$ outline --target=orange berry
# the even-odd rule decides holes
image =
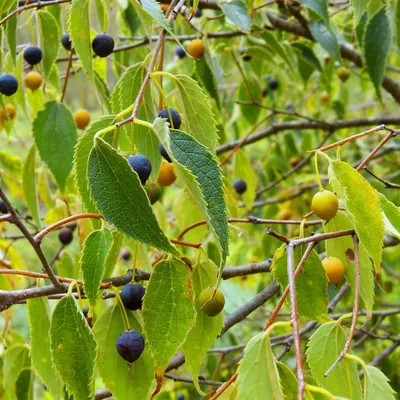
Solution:
[[[160,171],[158,176],[158,180],[157,182],[162,186],[168,186],[172,185],[175,181],[176,180],[176,176],[174,172],[174,164],[170,163],[163,163],[161,166]]]
[[[84,130],[89,124],[91,119],[90,115],[87,110],[83,109],[79,109],[81,110],[77,110],[74,114],[74,117],[75,123],[78,128],[79,129]]]
[[[336,214],[338,210],[339,204],[338,198],[334,193],[327,190],[322,190],[315,194],[313,198],[311,203],[311,207],[315,214],[323,220],[329,220],[333,218]]]
[[[193,57],[197,59],[198,59],[202,57],[204,53],[204,44],[202,40],[200,39],[195,39],[190,42],[187,49],[188,54]]]
[[[5,108],[6,108],[8,115],[8,116],[10,119],[14,119],[16,115],[16,110],[14,106],[15,105],[10,104],[6,104]]]
[[[24,81],[26,86],[33,91],[37,90],[42,85],[43,79],[41,74],[35,71],[31,71],[25,76]]]
[[[169,4],[161,4],[161,7],[164,12],[164,13],[168,10],[169,6]]]
[[[300,162],[299,158],[294,156],[295,157],[291,157],[289,161],[291,166],[294,167]]]
[[[323,92],[320,96],[320,100],[325,103],[329,101],[329,96],[327,92]]]
[[[335,257],[326,257],[323,261],[322,259],[322,264],[328,277],[329,284],[330,283],[336,285],[342,282],[343,278],[344,278],[345,268],[343,263],[339,258]]]

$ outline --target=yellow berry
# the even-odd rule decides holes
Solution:
[[[285,208],[281,210],[280,211],[278,215],[278,219],[283,220],[288,220],[292,218],[292,212],[289,208]]]
[[[24,81],[26,86],[33,91],[38,90],[41,85],[43,81],[42,75],[39,73],[35,71],[31,71],[25,76]]]
[[[200,308],[207,316],[213,317],[219,314],[223,309],[225,304],[225,300],[223,292],[218,289],[214,287],[208,287],[201,292],[198,299]]]
[[[168,186],[172,185],[175,181],[176,180],[176,176],[174,172],[174,164],[170,163],[163,163],[160,168],[160,169],[157,182],[162,186]]]
[[[322,190],[314,195],[311,203],[311,207],[315,214],[323,220],[329,220],[333,218],[336,214],[338,210],[339,204],[338,198],[334,193],[327,190]]]
[[[343,278],[344,278],[345,268],[343,263],[339,258],[335,257],[326,257],[322,262],[322,264],[328,277],[329,283],[336,285],[342,282]]]
[[[198,59],[202,57],[204,53],[204,44],[202,40],[200,39],[195,39],[190,42],[187,49],[188,54],[193,57],[197,59]]]
[[[89,124],[91,119],[90,115],[87,110],[83,109],[79,109],[81,110],[77,110],[74,114],[74,119],[75,123],[78,128],[79,129],[84,130]]]
[[[342,66],[337,71],[338,76],[342,82],[344,82],[348,80],[351,74],[351,70],[346,67]]]

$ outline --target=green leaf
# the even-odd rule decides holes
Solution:
[[[373,266],[368,254],[361,242],[359,245],[360,267],[360,296],[363,302],[368,315],[371,315],[374,302],[374,285]],[[327,256],[333,256],[339,258],[343,263],[345,267],[345,276],[347,281],[351,286],[354,297],[355,279],[355,268],[354,263],[350,262],[347,255],[350,251],[354,253],[354,247],[352,238],[349,236],[327,240],[325,243]],[[343,230],[354,229],[354,226],[347,215],[342,212],[338,212],[334,218],[329,221],[329,223],[324,225],[324,233],[335,232]]]
[[[337,190],[335,189],[338,194],[342,191],[344,196],[345,207],[351,219],[354,223],[355,229],[360,242],[373,260],[375,268],[379,272],[382,255],[382,247],[384,235],[384,231],[383,220],[378,196],[376,190],[370,185],[366,179],[347,163],[339,161],[333,161],[330,167],[336,179],[342,188]]]
[[[118,353],[115,346],[117,339],[126,329],[124,325],[124,320],[120,306],[114,305],[109,307],[100,315],[93,328],[93,333],[98,344],[98,350],[97,367],[100,375],[107,389],[111,390],[114,398],[118,400],[130,399],[135,400],[148,399],[149,393],[154,377],[154,365],[149,351],[146,346],[139,359],[130,366],[127,363]],[[137,319],[140,314],[127,311],[131,327],[138,332],[142,332],[142,329]]]
[[[247,104],[239,104],[240,109],[243,117],[248,121],[250,125],[255,125],[261,112],[261,107],[255,107],[252,104],[252,99],[249,92],[249,88],[254,99],[257,99],[262,89],[258,81],[253,78],[249,78],[251,79],[247,79],[247,84],[242,80],[239,86],[238,97],[239,102],[249,103]]]
[[[116,116],[111,115],[102,117],[91,123],[84,133],[79,139],[75,148],[74,159],[75,175],[78,191],[86,211],[89,212],[98,212],[94,202],[90,196],[89,188],[88,185],[87,172],[89,156],[91,150],[93,146],[93,141],[97,132],[107,127],[111,126]],[[105,134],[105,138],[111,138],[112,133],[109,135]]]
[[[300,0],[300,2],[304,5],[317,13],[324,21],[327,26],[329,26],[328,2],[327,0],[326,0]]]
[[[52,69],[56,61],[59,52],[60,46],[60,36],[59,27],[57,21],[53,15],[49,12],[45,10],[40,10],[38,13],[41,32],[42,43],[41,44],[42,48],[46,50],[43,53],[43,58],[42,62],[44,74],[45,78],[49,78]]]
[[[76,126],[72,115],[70,111],[64,104],[53,101],[45,103],[45,108],[38,113],[33,125],[33,132],[35,143],[41,158],[47,165],[54,176],[57,183],[61,191],[64,191],[65,185],[68,177],[72,169],[74,147],[77,141],[77,135]]]
[[[280,382],[280,379],[270,341],[269,335],[264,331],[252,338],[245,347],[244,356],[240,363],[238,370],[238,399],[245,400],[283,400],[284,396]]]
[[[72,295],[68,295],[59,300],[53,312],[50,329],[50,341],[52,358],[55,369],[64,383],[68,393],[80,400],[87,399],[92,399],[94,396],[94,371],[96,355],[96,343],[93,335],[79,308],[75,299]]]
[[[390,21],[385,8],[384,8],[371,19],[369,21],[365,29],[363,44],[363,53],[367,69],[376,90],[378,97],[381,98],[380,89],[385,73],[386,67],[392,44],[392,30]]]
[[[99,287],[104,275],[106,258],[107,258],[108,254],[111,249],[113,237],[110,231],[106,229],[100,229],[92,232],[85,240],[83,247],[80,263],[83,276],[84,286],[84,290],[90,304],[94,306],[96,302]]]
[[[108,254],[105,262],[104,271],[104,279],[109,278],[111,277],[119,256],[122,243],[124,237],[122,233],[118,231],[113,231],[112,234],[112,246]]]
[[[382,194],[378,193],[383,216],[385,229],[387,233],[391,235],[400,239],[400,208],[395,205],[390,201]]]
[[[199,142],[206,147],[209,151],[214,152],[218,143],[218,136],[215,119],[212,111],[212,107],[209,99],[196,81],[186,75],[178,75],[175,76],[186,118],[185,120],[188,133],[194,137]]]
[[[188,266],[182,261],[174,259],[157,263],[152,274],[144,296],[142,312],[143,316],[145,333],[148,345],[153,356],[158,376],[164,372],[175,353],[185,341],[189,331],[195,320],[196,314],[193,304],[193,290],[192,275]]]
[[[158,118],[154,122],[154,126],[164,147],[176,162],[176,167],[175,171],[178,177],[185,185],[191,194],[194,200],[201,211],[217,239],[222,253],[223,265],[229,252],[228,245],[228,221],[224,197],[221,171],[214,156],[208,150],[189,135],[181,131],[171,130],[169,131],[164,121]]]
[[[368,1],[364,0],[352,0],[352,6],[354,14],[354,23],[356,27],[359,23],[368,5]]]
[[[106,5],[105,0],[96,0],[96,9],[100,26],[100,31],[105,32],[107,32],[108,28],[108,14]]]
[[[285,364],[279,361],[276,361],[276,365],[280,376],[281,385],[284,389],[284,396],[285,400],[297,400],[298,381],[295,375],[289,367]]]
[[[185,355],[185,359],[189,370],[192,375],[194,384],[198,392],[204,396],[202,391],[199,386],[198,377],[200,373],[200,369],[203,359],[207,352],[213,345],[223,326],[224,320],[223,313],[218,314],[216,317],[210,317],[201,311],[197,301],[195,305],[197,315],[194,327],[190,330],[183,348]],[[218,268],[211,262],[204,262],[197,265],[194,270],[193,277],[195,296],[196,300],[203,289],[216,284]]]
[[[23,189],[26,202],[30,213],[38,229],[42,228],[41,227],[41,222],[39,212],[38,195],[36,187],[35,171],[36,149],[34,145],[32,145],[29,151],[23,167]]]
[[[178,251],[173,247],[158,224],[146,193],[141,184],[137,173],[133,171],[126,159],[101,138],[97,138],[89,157],[88,170],[88,179],[92,197],[105,218],[115,225],[120,231],[133,238],[164,251],[177,255]]]
[[[235,155],[234,174],[235,179],[241,179],[245,181],[247,185],[247,190],[241,195],[241,199],[244,203],[246,207],[246,210],[251,210],[256,196],[256,190],[258,178],[254,170],[250,160],[247,154],[242,150],[238,150]]]
[[[296,280],[296,300],[298,313],[304,318],[321,322],[325,322],[329,319],[327,313],[328,298],[327,291],[328,280],[320,259],[316,252],[312,251],[306,261],[300,274]],[[283,291],[288,284],[287,267],[287,256],[285,250],[285,244],[276,251],[273,260],[272,270],[275,278],[278,281]],[[294,269],[296,269],[306,249],[305,245],[296,248],[294,252]]]
[[[55,399],[60,397],[61,386],[54,369],[51,358],[50,343],[49,333],[50,331],[49,305],[46,297],[27,299],[27,306],[29,321],[31,350],[32,366],[48,389],[50,393]]]
[[[6,352],[4,357],[3,370],[3,383],[5,391],[8,397],[6,398],[9,400],[19,400],[17,394],[18,387],[17,386],[17,382],[20,375],[23,371],[30,368],[31,364],[29,356],[29,346],[21,344],[17,344],[8,348]]]
[[[246,4],[239,0],[228,1],[224,0],[218,0],[217,3],[226,17],[229,21],[229,22],[238,27],[241,31],[245,32],[249,32],[251,28],[251,20]]]
[[[94,85],[94,79],[92,55],[92,47],[90,35],[89,5],[89,1],[85,0],[72,0],[68,22],[69,29],[71,40],[76,53],[78,56],[84,70],[88,77],[90,83]]]
[[[329,369],[339,356],[344,347],[347,337],[345,331],[338,322],[324,323],[313,335],[308,343],[307,356],[307,361],[313,375],[319,385],[326,389],[334,395],[343,397],[354,400],[362,400],[362,395],[361,386],[355,362],[345,358],[341,360],[328,376],[324,377],[325,372]]]
[[[9,20],[5,22],[4,26],[6,39],[10,54],[15,65],[16,61],[16,57],[17,35],[17,15],[12,16]],[[17,0],[12,0],[11,3],[8,13],[12,12],[13,10],[17,8]]]
[[[318,21],[314,21],[310,22],[309,27],[312,34],[315,40],[337,61],[340,62],[341,59],[339,42],[336,36],[330,28],[326,26],[322,20]]]
[[[364,378],[365,382],[364,387],[364,400],[374,400],[378,399],[391,400],[395,400],[395,392],[388,383],[389,379],[385,375],[385,374],[375,367],[371,366],[366,366]]]

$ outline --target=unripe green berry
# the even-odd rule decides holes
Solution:
[[[223,292],[218,289],[214,287],[208,287],[201,292],[199,296],[199,306],[202,311],[208,316],[213,317],[219,314],[223,310],[225,303],[225,298]]]

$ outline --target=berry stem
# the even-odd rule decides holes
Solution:
[[[318,152],[316,152],[315,155],[314,160],[316,176],[317,178],[318,184],[320,191],[323,191],[323,188],[319,172],[318,165]]]
[[[127,331],[132,329],[130,325],[129,319],[125,309],[125,307],[122,301],[118,288],[114,286],[111,286],[111,288],[114,292],[118,302],[124,321],[124,323]]]
[[[71,49],[68,62],[66,73],[64,81],[63,89],[62,90],[60,102],[63,103],[66,92],[67,86],[69,80],[71,67],[72,67],[72,62],[74,53],[73,49]]]

